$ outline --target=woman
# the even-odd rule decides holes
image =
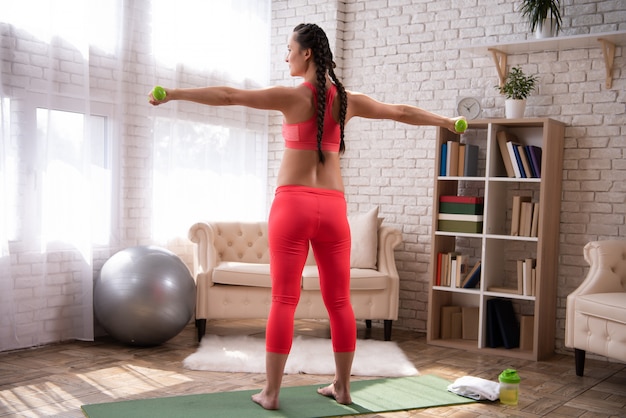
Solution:
[[[454,132],[455,119],[438,115],[413,106],[381,103],[365,95],[346,91],[334,72],[334,62],[326,34],[316,24],[299,24],[289,38],[287,58],[291,76],[304,78],[304,82],[296,87],[279,86],[256,90],[245,90],[226,87],[212,87],[185,89],[166,89],[166,98],[159,101],[150,95],[150,103],[157,105],[173,100],[185,100],[213,106],[240,105],[254,108],[280,111],[284,115],[283,128],[285,149],[278,175],[276,192],[269,215],[268,230],[272,284],[272,303],[267,323],[266,338],[266,364],[267,380],[264,389],[251,398],[266,409],[279,409],[279,393],[284,369],[293,339],[294,315],[300,295],[301,273],[311,244],[320,273],[320,288],[329,316],[336,371],[333,383],[317,391],[321,394],[332,397],[341,404],[351,404],[350,377],[356,342],[356,323],[350,299],[350,235],[339,156],[344,150],[344,125],[354,117],[388,119],[415,125],[431,125],[445,127]]]

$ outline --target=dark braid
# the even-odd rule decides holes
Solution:
[[[323,135],[324,119],[326,108],[326,72],[328,72],[339,93],[341,109],[340,114],[340,153],[345,152],[344,133],[345,118],[347,110],[347,96],[344,87],[335,74],[333,69],[335,66],[327,37],[323,30],[318,26],[314,24],[299,24],[294,30],[298,35],[297,40],[301,47],[307,49],[311,49],[316,64],[317,88],[317,127],[318,125],[317,140],[318,153],[321,164],[325,162],[325,158],[322,149],[322,139]]]

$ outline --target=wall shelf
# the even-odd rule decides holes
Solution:
[[[501,85],[502,86],[507,75],[506,67],[508,55],[549,51],[559,51],[600,47],[603,53],[605,63],[606,77],[606,89],[612,88],[613,74],[612,76],[616,45],[626,45],[626,31],[616,31],[614,32],[600,33],[566,36],[559,36],[550,38],[538,39],[532,39],[513,42],[479,46],[471,46],[465,49],[475,54],[482,55],[491,55],[495,63]]]

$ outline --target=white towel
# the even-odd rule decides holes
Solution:
[[[469,376],[463,376],[447,387],[448,391],[466,397],[477,400],[483,400],[487,399],[493,401],[499,399],[499,383],[477,377]]]

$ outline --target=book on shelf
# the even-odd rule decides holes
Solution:
[[[476,196],[465,196],[443,195],[439,198],[440,205],[437,223],[437,230],[448,232],[475,233],[482,233],[483,221],[482,215],[484,206],[484,198]]]
[[[465,222],[483,222],[483,215],[464,214],[448,213],[438,213],[438,220],[464,221]]]
[[[447,142],[443,142],[441,146],[441,155],[440,168],[439,175],[442,176],[446,176],[447,168]]]
[[[532,218],[533,212],[533,203],[528,201],[522,201],[521,204],[520,217],[519,236],[525,236],[530,237],[531,235]]]
[[[541,147],[530,145],[531,146],[526,146],[528,155],[530,160],[533,173],[535,178],[541,178],[541,169],[542,155],[542,151]]]
[[[465,254],[461,254],[456,252],[440,252],[437,256],[437,271],[435,281],[436,286],[441,286],[455,288],[461,288],[469,277],[469,256]]]
[[[515,195],[512,199],[511,214],[511,235],[516,236],[537,237],[538,235],[539,209],[540,210],[538,202],[531,202],[531,197]]]
[[[532,351],[534,343],[534,316],[530,315],[522,315],[520,319],[520,349],[527,351]]]
[[[511,161],[515,174],[515,178],[524,178],[526,177],[521,161],[518,149],[519,144],[509,141],[511,142],[507,142],[507,149],[510,155]]]
[[[511,299],[494,298],[487,301],[487,316],[492,315],[495,319],[491,319],[497,326],[495,332],[499,332],[500,338],[503,346],[508,349],[519,347],[520,333],[519,324],[516,317]]]
[[[457,163],[457,175],[459,176],[463,176],[465,172],[465,168],[466,148],[467,148],[466,144],[460,142],[459,146]]]
[[[478,215],[483,215],[484,208],[484,204],[472,204],[462,203],[444,202],[440,202],[439,207],[439,213],[455,214]]]
[[[509,133],[505,131],[497,131],[496,137],[505,168],[508,177],[512,178],[516,177],[515,172],[512,165],[510,156],[509,152],[507,148],[507,142],[512,141],[517,141],[517,139],[514,135]]]
[[[482,233],[483,226],[483,222],[473,222],[453,220],[447,220],[438,220],[437,230],[447,232],[472,233]]]
[[[502,336],[496,316],[495,311],[494,302],[498,299],[488,299],[486,305],[486,346],[491,348],[495,348],[503,346]]]
[[[480,283],[481,269],[481,262],[482,261],[478,260],[471,269],[461,283],[461,288],[474,288]]]
[[[489,286],[487,289],[488,291],[498,293],[499,293],[520,294],[517,288],[513,288],[500,286]]]
[[[526,150],[524,145],[516,145],[517,147],[517,154],[519,155],[519,159],[521,163],[524,173],[525,178],[530,178],[534,177],[532,173],[530,162],[527,156]]]
[[[461,338],[462,334],[462,311],[460,306],[441,306],[441,318],[440,329],[441,339]]]
[[[447,148],[446,171],[446,176],[458,176],[458,162],[459,146],[459,142],[451,140],[447,142]]]
[[[533,210],[531,224],[531,231],[530,236],[533,237],[538,237],[538,233],[539,211],[539,207],[540,209],[539,203],[535,202],[533,205]]]
[[[535,296],[536,278],[536,260],[532,258],[528,258],[524,259],[517,259],[517,274],[518,284],[521,283],[522,290],[520,294],[527,296]]]
[[[478,161],[479,147],[476,145],[461,143],[451,140],[441,144],[441,158],[439,172],[439,176],[464,176],[473,177],[477,176],[478,168]]]
[[[478,174],[478,160],[479,148],[477,145],[467,144],[466,143],[466,147],[464,157],[464,167],[462,175],[466,177],[476,177]]]
[[[479,307],[468,307],[464,306],[462,309],[462,339],[473,340],[478,340],[479,316]]]
[[[514,195],[512,202],[511,230],[511,236],[521,236],[520,229],[520,222],[521,216],[522,202],[530,202],[532,197],[528,196]]]
[[[542,152],[541,147],[530,145],[523,145],[514,134],[504,131],[497,131],[496,138],[505,169],[508,177],[523,178],[541,178],[541,158]]]
[[[440,202],[454,203],[469,204],[478,204],[482,205],[484,202],[484,198],[480,196],[469,196],[447,195],[441,195],[439,199]]]

